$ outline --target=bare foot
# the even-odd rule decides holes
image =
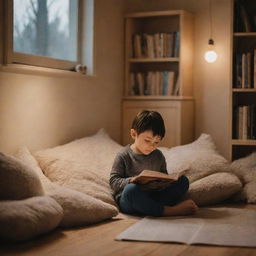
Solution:
[[[172,206],[165,206],[164,209],[163,216],[170,216],[185,215],[189,215],[193,214],[198,210],[198,206],[196,205],[194,201],[189,199],[190,200],[186,200],[176,205]]]

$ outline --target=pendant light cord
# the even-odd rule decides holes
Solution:
[[[209,9],[210,23],[210,39],[212,39],[212,4],[211,0],[209,0]]]

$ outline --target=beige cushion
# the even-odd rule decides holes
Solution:
[[[108,203],[115,205],[111,192],[109,184],[109,175],[115,155],[119,152],[122,147],[117,143],[111,139],[105,131],[101,129],[97,134],[70,142],[70,143],[52,148],[38,151],[34,155],[43,171],[46,176],[52,181],[62,186],[79,191],[96,198]]]
[[[60,205],[53,199],[49,197],[45,196],[39,197],[33,197],[28,199],[22,200],[0,201],[0,237],[4,239],[15,240],[23,240],[30,239],[38,235],[46,233],[52,230],[58,226],[63,216],[63,211]]]
[[[60,188],[53,190],[48,193],[48,195],[55,199],[62,207],[64,211],[64,215],[62,220],[59,226],[67,227],[71,227],[81,225],[91,224],[99,222],[108,219],[112,218],[118,214],[117,208],[112,205],[92,197],[85,194],[71,189],[58,187]]]
[[[70,189],[62,187],[59,185],[50,181],[43,173],[38,164],[35,158],[34,158],[26,147],[21,147],[17,153],[17,157],[23,161],[32,168],[39,176],[41,180],[47,195],[55,199],[62,207],[64,212],[63,214],[63,218],[60,223],[60,226],[67,227],[71,227],[75,226],[95,223],[116,216],[118,212],[117,208],[113,206],[102,201],[80,192]]]
[[[24,146],[19,148],[15,155],[18,159],[28,166],[29,166],[32,171],[38,176],[41,182],[44,191],[49,191],[55,189],[59,187],[58,185],[52,182],[45,176],[40,167],[37,161],[31,153],[28,148]]]
[[[231,173],[217,173],[210,175],[194,182],[190,186],[187,196],[195,201],[199,206],[208,205],[212,204],[219,203],[229,198],[236,193],[241,190],[242,184],[237,176]]]
[[[213,141],[210,135],[202,134],[197,140],[189,144],[174,147],[169,149],[165,148],[160,148],[165,156],[166,157],[167,167],[168,173],[177,172],[181,170],[187,169],[189,170],[186,174],[191,183],[192,182],[217,172],[225,172],[229,171],[229,165],[227,160],[219,154]]]
[[[24,199],[30,197],[43,195],[43,189],[39,178],[37,174],[28,166],[21,161],[16,158],[12,156],[5,155],[0,152],[0,200],[15,200]]]
[[[248,203],[256,203],[256,152],[254,152],[247,156],[239,159],[232,162],[231,167],[231,171],[232,171],[240,178],[244,185],[244,186],[240,193],[237,194],[233,199],[237,201],[245,201]]]

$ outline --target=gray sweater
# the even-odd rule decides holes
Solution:
[[[151,170],[167,173],[166,166],[166,161],[164,156],[161,151],[157,149],[152,152],[148,155],[139,154],[132,151],[129,144],[125,148],[118,153],[114,161],[111,172],[109,182],[114,194],[115,199],[118,200],[126,184],[128,184],[131,177],[136,176],[146,169]]]

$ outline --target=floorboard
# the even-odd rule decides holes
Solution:
[[[108,221],[95,225],[70,229],[58,229],[46,235],[41,236],[31,241],[16,243],[12,243],[0,242],[0,255],[4,255],[51,256],[68,256],[73,255],[77,256],[84,255],[95,256],[93,255],[102,256],[119,255],[124,256],[129,255],[137,255],[141,256],[145,255],[149,256],[153,255],[192,256],[248,256],[256,255],[256,248],[250,248],[230,247],[189,245],[170,243],[162,243],[119,241],[115,241],[114,239],[117,235],[130,226],[138,221],[139,217],[128,216],[120,214],[114,220]],[[228,205],[228,207],[246,208],[256,210],[256,205]]]

